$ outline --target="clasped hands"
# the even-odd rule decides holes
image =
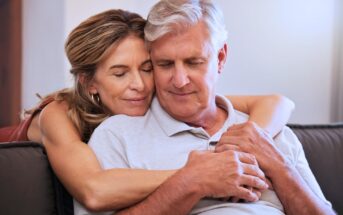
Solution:
[[[204,197],[222,198],[230,200],[234,202],[241,200],[248,202],[253,202],[259,200],[263,191],[267,189],[272,189],[272,185],[268,178],[277,172],[276,167],[285,160],[274,145],[271,137],[254,123],[248,122],[231,126],[222,136],[220,140],[217,144],[214,152],[206,151],[194,151],[190,153],[185,169],[193,176],[193,183],[198,184],[198,187]]]

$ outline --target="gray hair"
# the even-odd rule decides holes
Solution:
[[[147,23],[145,27],[145,38],[148,43],[152,42],[171,32],[177,32],[185,28],[195,25],[200,21],[204,21],[208,29],[212,46],[216,51],[225,44],[227,37],[227,31],[224,22],[223,14],[213,2],[209,0],[162,0],[154,5],[149,14],[147,19]]]

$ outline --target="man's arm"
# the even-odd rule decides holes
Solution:
[[[313,215],[320,214],[335,214],[331,207],[324,202],[324,200],[319,197],[319,194],[313,192],[309,186],[304,180],[297,169],[289,162],[275,146],[272,139],[268,137],[265,133],[252,123],[250,122],[239,125],[232,126],[222,138],[216,148],[217,153],[234,148],[255,155],[260,167],[271,181],[274,189],[284,207],[286,214],[309,214]],[[312,174],[310,170],[306,174]]]
[[[264,174],[258,167],[254,157],[246,153],[230,151],[220,153],[206,152],[192,152],[185,167],[181,169],[164,183],[153,193],[145,200],[116,214],[123,215],[131,215],[140,214],[144,211],[145,214],[176,215],[188,214],[194,205],[203,197],[226,197],[237,196],[248,201],[258,201],[259,195],[244,187],[252,187],[261,191],[267,189],[267,185],[264,180]]]
[[[299,214],[306,214],[310,215],[323,214],[335,214],[330,206],[329,206],[313,192],[305,182],[296,169],[290,165],[286,165],[278,171],[272,174],[271,180],[274,188],[278,196],[284,207],[286,214],[294,215]]]

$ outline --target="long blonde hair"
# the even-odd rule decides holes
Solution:
[[[92,99],[88,91],[88,85],[93,78],[98,65],[106,56],[111,48],[130,35],[134,35],[144,39],[144,28],[146,21],[138,14],[118,9],[119,10],[110,10],[100,13],[89,18],[77,26],[69,35],[65,44],[65,51],[71,66],[70,72],[74,77],[74,87],[61,90],[53,93],[42,98],[41,104],[49,100],[64,101],[69,105],[68,115],[78,130],[83,141],[87,142],[95,128],[104,120],[111,115],[103,105],[96,99]],[[32,110],[25,112],[31,114]]]

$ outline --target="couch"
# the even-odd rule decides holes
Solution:
[[[0,143],[0,215],[7,215],[29,214],[36,215],[68,215],[73,214],[72,198],[61,184],[54,174],[50,166],[43,145],[32,142],[17,142],[13,143]],[[330,200],[335,210],[339,214],[343,214],[343,124],[315,125],[297,125],[293,124],[289,125],[301,141],[311,168],[319,183],[327,199]]]

